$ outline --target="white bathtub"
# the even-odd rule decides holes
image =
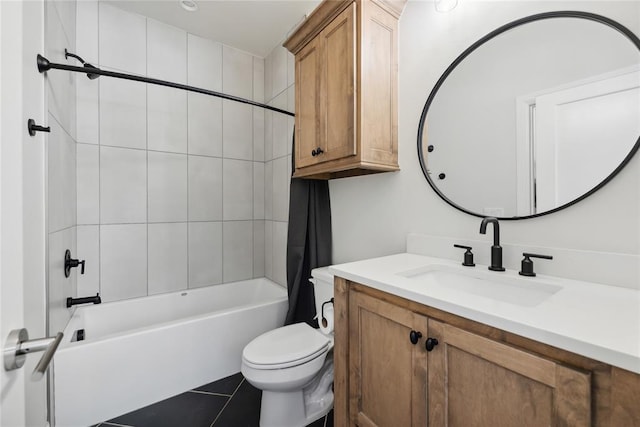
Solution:
[[[244,346],[256,336],[283,324],[288,304],[286,290],[267,279],[256,279],[203,288],[78,308],[64,330],[64,339],[55,355],[53,369],[55,427],[85,427],[128,412],[240,371],[241,355]],[[85,329],[85,341],[71,342],[74,332],[80,329]]]

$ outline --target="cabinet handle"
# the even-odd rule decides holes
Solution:
[[[311,154],[312,154],[313,158],[314,157],[323,153],[325,153],[324,152],[321,147],[317,147],[319,148],[312,150]]]
[[[422,336],[422,334],[421,332],[412,330],[409,335],[410,341],[411,343],[415,345],[419,340]]]
[[[427,351],[429,352],[433,350],[438,343],[438,340],[435,338],[427,338],[425,346]]]

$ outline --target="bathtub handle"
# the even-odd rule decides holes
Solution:
[[[21,368],[24,364],[27,354],[41,351],[45,351],[37,365],[32,375],[32,380],[40,380],[43,376],[47,369],[63,337],[63,332],[58,332],[55,337],[51,337],[29,340],[28,336],[28,332],[26,328],[13,330],[9,333],[4,350],[4,360],[5,370],[9,371]]]

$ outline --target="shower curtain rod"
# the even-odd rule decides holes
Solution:
[[[242,98],[205,89],[163,80],[129,74],[103,70],[85,62],[80,59],[84,63],[84,67],[72,66],[64,64],[53,63],[38,53],[37,58],[37,67],[39,72],[42,73],[51,69],[57,69],[87,74],[88,78],[94,79],[101,75],[104,76],[147,83],[195,92],[255,106],[263,108],[290,116],[296,117],[294,113],[264,104]],[[66,55],[78,58],[77,55],[65,52]]]

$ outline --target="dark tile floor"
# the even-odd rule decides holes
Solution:
[[[255,388],[244,379],[239,373],[137,410],[99,424],[95,427],[230,427],[258,427],[261,402],[261,391]],[[333,409],[327,416],[309,425],[308,427],[333,427]]]

